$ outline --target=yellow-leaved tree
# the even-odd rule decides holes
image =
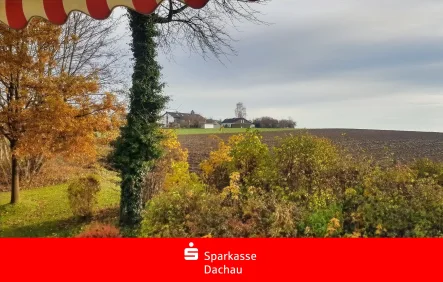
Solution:
[[[124,109],[118,102],[115,96],[109,93],[99,94],[98,76],[93,72],[81,75],[67,74],[58,67],[59,62],[55,59],[60,49],[61,28],[40,19],[34,19],[29,24],[27,28],[19,31],[13,30],[0,23],[0,136],[4,136],[9,141],[11,152],[12,177],[11,186],[11,204],[19,201],[19,178],[20,160],[31,156],[42,155],[48,157],[56,154],[71,158],[79,156],[83,159],[94,159],[96,152],[96,134],[109,132],[119,127]]]

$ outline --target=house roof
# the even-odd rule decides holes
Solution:
[[[244,118],[229,118],[231,119],[226,119],[221,123],[237,123],[242,120],[244,120],[246,124],[247,123],[252,124],[252,123]]]
[[[207,118],[206,123],[211,124],[211,123],[214,124],[219,124],[220,122],[216,120],[212,119],[208,119]]]
[[[204,117],[198,114],[193,113],[189,113],[171,112],[167,112],[164,114],[168,114],[171,116],[175,119],[179,119],[187,121],[190,120],[194,121],[205,122],[206,120]]]

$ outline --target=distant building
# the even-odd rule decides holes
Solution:
[[[222,126],[228,128],[251,128],[255,127],[253,123],[249,121],[244,118],[233,118],[229,119],[225,119],[222,123]]]
[[[209,129],[219,129],[221,126],[220,122],[212,119],[207,119],[205,123],[202,128]]]
[[[201,115],[197,114],[193,111],[190,113],[170,112],[166,112],[161,118],[159,122],[163,127],[170,128],[198,128],[202,127],[202,125],[206,123],[206,119]]]

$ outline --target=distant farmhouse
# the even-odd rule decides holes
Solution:
[[[207,119],[205,124],[203,128],[208,128],[219,129],[221,126],[220,122],[216,120],[212,119]]]
[[[226,119],[222,122],[222,126],[226,128],[251,128],[255,127],[253,123],[249,121],[244,118],[229,118],[231,119]]]
[[[190,113],[171,112],[167,112],[160,118],[160,124],[165,128],[220,128],[220,124],[215,120],[207,119],[199,114],[197,114],[193,111]]]

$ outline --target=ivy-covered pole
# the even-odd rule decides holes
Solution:
[[[158,123],[161,112],[169,99],[161,93],[165,85],[160,82],[161,68],[156,59],[156,41],[157,31],[151,16],[142,15],[129,9],[129,22],[132,33],[132,42],[131,47],[135,63],[132,79],[132,87],[130,91],[130,106],[126,124],[121,131],[121,136],[116,143],[113,158],[116,168],[120,170],[122,179],[121,188],[120,223],[124,226],[136,226],[141,222],[143,206],[142,195],[142,186],[144,176],[152,167],[155,160],[160,156],[161,152],[159,145],[161,138]]]

